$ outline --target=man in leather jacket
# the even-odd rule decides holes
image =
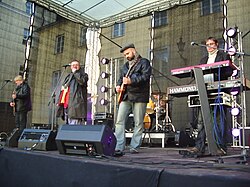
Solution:
[[[10,106],[13,107],[13,111],[15,116],[15,120],[16,128],[21,132],[26,128],[27,118],[27,114],[31,109],[31,103],[30,88],[28,84],[24,81],[22,76],[19,75],[14,78],[14,81],[16,84],[17,85],[13,93],[12,92],[12,97],[13,101],[11,103],[10,101]]]
[[[146,111],[146,106],[149,101],[150,82],[151,70],[152,72],[151,66],[149,60],[140,56],[137,52],[135,48],[134,44],[128,44],[123,47],[120,51],[125,57],[128,61],[124,64],[120,72],[120,76],[116,88],[116,92],[119,93],[119,97],[120,101],[115,128],[115,133],[117,140],[117,142],[115,150],[115,154],[120,154],[122,155],[125,148],[126,139],[125,138],[125,124],[130,114],[132,113],[134,118],[134,130],[133,135],[131,139],[130,146],[130,153],[138,153],[138,148],[140,147],[142,139],[143,127],[144,116]]]

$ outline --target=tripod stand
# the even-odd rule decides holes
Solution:
[[[61,84],[62,78],[66,70],[67,66],[63,66],[64,68],[63,72],[61,74],[53,91],[50,97],[50,99],[48,103],[48,105],[49,107],[52,103],[51,109],[52,107],[51,118],[51,131],[55,130],[54,129],[54,126],[58,125],[55,122],[56,116],[55,112],[56,108],[56,93],[60,91],[57,90],[60,90],[59,85]]]

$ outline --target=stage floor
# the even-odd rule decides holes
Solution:
[[[138,154],[131,154],[127,149],[122,157],[100,156],[87,156],[63,155],[56,151],[38,151],[34,150],[30,151],[14,148],[2,147],[0,154],[0,166],[1,186],[15,186],[15,184],[21,184],[16,186],[45,186],[116,186],[136,186],[149,187],[172,186],[176,187],[199,186],[234,186],[234,187],[243,186],[247,187],[250,183],[250,168],[249,164],[250,160],[247,156],[245,162],[240,155],[241,151],[239,148],[228,148],[228,156],[237,156],[223,159],[218,156],[207,156],[195,158],[184,157],[178,153],[183,148],[173,147],[168,147],[162,148],[160,143],[159,147],[141,147]],[[28,180],[23,181],[23,177]]]

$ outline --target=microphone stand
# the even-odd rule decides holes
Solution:
[[[160,106],[160,99],[161,93],[162,93],[160,88],[158,82],[157,82],[155,77],[153,73],[152,75],[154,80],[159,91],[157,100],[156,115],[156,127],[155,125],[156,129],[155,127],[156,133],[158,130],[158,126],[160,126],[158,118],[159,118]]]
[[[219,50],[220,51],[224,51],[228,53],[232,53],[242,56],[250,56],[250,54],[246,54],[248,53],[234,51],[232,50],[233,48],[226,49],[220,48],[209,46],[203,45],[205,44],[200,44],[193,42],[191,42],[192,47],[193,46],[196,45],[202,47],[207,47]]]
[[[1,87],[0,90],[1,90],[10,82],[12,81],[4,81],[4,82]]]
[[[12,81],[4,81],[0,89],[1,90],[10,82]],[[4,134],[4,136],[5,134],[8,139],[8,136],[6,132],[0,132],[0,135]]]
[[[158,125],[159,127],[158,121],[158,117],[160,110],[160,96],[159,94],[158,103],[158,108],[156,110],[156,131],[158,131]],[[176,85],[178,86],[180,85],[168,77],[152,66],[152,69],[157,72],[165,78]],[[166,112],[165,123],[167,122],[171,122],[171,120],[168,114],[168,107],[167,107],[166,107],[166,111],[164,112]],[[159,93],[162,93],[160,88],[158,84],[154,75],[153,73],[153,77],[156,83],[158,90],[159,88]],[[168,103],[166,103],[166,106],[168,105]]]
[[[157,72],[165,78],[171,82],[178,86],[179,86],[181,85],[177,83],[162,73],[158,70],[152,66],[151,66],[153,70]]]
[[[61,82],[63,76],[66,70],[67,66],[63,66],[64,68],[64,69],[59,78],[59,80],[58,80],[56,85],[50,97],[48,104],[48,106],[50,106],[52,102],[52,107],[51,122],[51,131],[55,130],[54,129],[54,125],[55,121],[54,123],[56,117],[55,116],[55,112],[56,102],[55,104],[56,100],[55,102],[56,98],[56,92]],[[56,123],[55,125],[57,125]]]

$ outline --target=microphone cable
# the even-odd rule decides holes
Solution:
[[[223,105],[221,104],[223,101],[223,99],[221,93],[221,87],[220,83],[221,75],[221,68],[219,65],[218,72],[218,93],[214,103],[215,103],[214,109],[213,122],[214,122],[213,124],[214,134],[213,132],[214,137],[214,141],[215,140],[218,147],[221,148],[221,144],[222,146],[224,143],[224,138],[223,140],[225,128],[225,114]],[[220,113],[217,115],[218,111]]]

